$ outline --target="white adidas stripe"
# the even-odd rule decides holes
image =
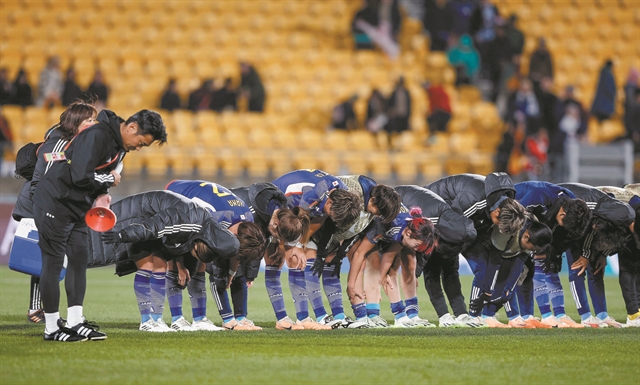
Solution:
[[[497,279],[498,273],[500,271],[496,271],[495,273],[491,287],[492,292],[494,290]]]
[[[60,139],[55,145],[52,152],[60,152],[64,146],[67,142],[68,141]],[[46,174],[54,162],[52,161],[46,163],[45,173]]]
[[[577,293],[575,286],[575,281],[573,281],[570,283],[570,287],[574,301],[576,303],[576,307],[579,309],[583,307],[582,306]]]
[[[463,215],[467,217],[469,217],[473,215],[477,211],[486,207],[486,199],[485,199],[474,204],[466,210],[464,211]]]
[[[203,226],[196,224],[181,224],[179,225],[167,226],[162,230],[158,232],[158,238],[169,234],[173,234],[181,232],[199,232]]]

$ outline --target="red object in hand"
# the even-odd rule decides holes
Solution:
[[[94,207],[88,211],[85,217],[86,222],[88,227],[95,231],[99,232],[103,232],[111,230],[115,225],[117,221],[116,215],[113,211],[108,208],[102,207]]]

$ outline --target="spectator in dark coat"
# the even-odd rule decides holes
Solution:
[[[265,90],[260,77],[253,66],[245,62],[240,62],[241,76],[241,83],[240,87],[243,93],[248,100],[248,110],[251,112],[263,112],[265,100]]]
[[[357,128],[358,124],[356,116],[353,109],[353,105],[359,96],[355,95],[349,98],[349,99],[335,107],[332,112],[332,124],[331,124],[334,129],[349,130],[353,130]]]
[[[551,176],[551,182],[558,183],[566,181],[568,176],[568,161],[570,156],[569,151],[571,145],[580,141],[586,133],[587,129],[588,117],[581,104],[575,99],[572,85],[565,88],[563,99],[558,102],[556,114],[557,129],[554,133],[549,135],[550,142],[549,149],[549,160]]]
[[[70,67],[67,71],[66,75],[66,79],[63,88],[62,98],[62,102],[63,106],[68,106],[74,102],[78,100],[82,99],[82,91],[79,85],[75,81],[75,73],[74,69]]]
[[[507,62],[511,60],[512,56],[512,51],[509,40],[506,35],[504,27],[499,25],[495,28],[496,34],[495,39],[488,43],[486,48],[487,52],[486,59],[483,63],[486,68],[486,72],[492,85],[492,91],[491,100],[495,102],[498,95],[502,71]]]
[[[382,94],[378,89],[373,89],[372,93],[367,103],[367,110],[366,127],[368,131],[375,134],[382,131],[388,122],[386,100]]]
[[[232,87],[232,78],[226,78],[225,81],[224,86],[218,90],[214,91],[211,107],[214,110],[218,112],[227,111],[237,111],[237,91]]]
[[[26,72],[22,69],[20,69],[17,75],[13,85],[13,99],[12,103],[24,107],[33,105],[32,89],[28,82]]]
[[[532,82],[529,79],[525,78],[520,81],[520,86],[518,90],[512,94],[508,102],[507,113],[505,117],[505,121],[514,125],[520,122],[524,123],[526,128],[526,136],[530,136],[539,130],[541,123],[541,115],[539,102],[533,90]]]
[[[214,87],[213,89],[213,80],[208,79],[202,82],[201,87],[192,92],[189,97],[188,104],[188,109],[194,111],[194,112],[204,110],[210,109]]]
[[[429,33],[431,41],[431,51],[446,51],[450,32],[451,32],[453,25],[453,9],[447,0],[427,0],[425,3],[425,14],[423,20],[424,27]]]
[[[505,25],[505,30],[507,39],[509,40],[511,52],[512,55],[521,55],[523,51],[525,38],[523,33],[516,26],[517,20],[517,16],[514,14],[512,14]]]
[[[615,111],[616,89],[616,85],[612,69],[613,65],[612,61],[608,59],[605,63],[600,72],[599,78],[595,95],[590,112],[595,117],[601,122],[610,118]]]
[[[451,112],[450,99],[444,87],[440,84],[436,85],[432,85],[428,82],[425,82],[424,87],[428,95],[430,108],[430,113],[427,119],[432,137],[437,132],[446,132],[448,123],[451,117]]]
[[[0,105],[6,104],[10,104],[13,96],[12,93],[12,85],[8,78],[8,76],[6,68],[2,68],[0,71]]]
[[[553,65],[551,55],[547,48],[545,38],[539,38],[538,42],[538,46],[532,54],[530,59],[529,76],[534,83],[539,82],[544,76],[553,79]]]
[[[109,93],[108,88],[104,82],[103,74],[99,71],[96,71],[92,82],[89,86],[86,92],[90,98],[95,98],[94,106],[99,110],[106,107],[107,102]]]
[[[177,88],[175,79],[170,79],[167,85],[167,87],[161,98],[160,108],[165,110],[172,111],[181,108],[181,102],[179,94],[177,92]]]
[[[387,131],[391,133],[397,133],[405,131],[409,129],[409,119],[411,115],[411,97],[405,86],[404,78],[400,77],[397,82],[395,87],[389,99],[388,108],[389,123],[386,128]]]
[[[633,118],[633,112],[638,109],[638,104],[636,96],[639,88],[638,85],[638,80],[639,74],[637,69],[633,68],[629,72],[627,80],[624,86],[624,92],[625,96],[624,105],[624,123],[627,138],[631,138],[632,134],[635,130],[634,129],[639,125],[638,120]]]

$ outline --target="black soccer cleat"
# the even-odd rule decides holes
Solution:
[[[103,340],[107,339],[106,333],[100,332],[98,325],[90,321],[84,320],[85,321],[70,328],[69,329],[84,337],[88,338],[90,340]]]
[[[62,327],[55,332],[50,334],[44,333],[44,340],[47,341],[73,342],[81,342],[89,340],[86,336],[81,335],[74,331],[66,327]]]

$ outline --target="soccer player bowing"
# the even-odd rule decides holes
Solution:
[[[33,196],[33,207],[34,219],[39,232],[43,266],[40,284],[46,325],[43,339],[70,342],[91,339],[106,339],[106,334],[99,332],[97,326],[86,321],[83,316],[83,304],[86,287],[86,271],[89,254],[85,216],[96,200],[102,205],[107,205],[110,199],[107,194],[109,187],[117,185],[120,181],[120,176],[115,170],[119,162],[127,152],[149,146],[155,141],[165,144],[167,136],[164,124],[158,113],[144,109],[125,120],[104,109],[99,115],[97,124],[82,131],[69,142],[41,179]],[[58,325],[60,292],[58,279],[62,269],[65,253],[68,258],[67,274],[64,281],[68,300],[67,325]]]
[[[214,219],[209,209],[200,206],[184,196],[168,191],[153,191],[130,196],[113,204],[112,209],[119,219],[114,229],[101,235],[103,243],[116,245],[109,251],[116,253],[119,262],[134,260],[137,270],[134,280],[134,288],[141,316],[140,331],[161,332],[175,331],[166,325],[162,319],[166,289],[165,283],[166,261],[175,258],[182,258],[185,265],[193,265],[197,262],[210,263],[217,258],[230,259],[238,254],[240,244],[237,237]]]

